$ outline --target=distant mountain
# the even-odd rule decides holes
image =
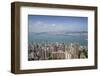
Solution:
[[[30,32],[37,35],[49,34],[52,35],[69,35],[76,34],[74,35],[86,34],[89,32],[85,31],[69,31],[65,32],[67,31],[55,32],[56,31],[52,32],[38,32],[40,33]]]

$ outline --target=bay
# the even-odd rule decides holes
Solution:
[[[61,34],[60,35],[50,34],[37,34],[30,32],[32,33],[28,33],[28,43],[42,43],[43,42],[54,43],[58,42],[59,43],[63,43],[67,44],[74,43],[78,43],[83,46],[87,46],[88,42],[88,35],[86,35],[82,34],[84,35],[80,34],[82,35],[78,34],[79,35],[73,34],[69,34],[65,35]]]

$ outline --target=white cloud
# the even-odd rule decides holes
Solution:
[[[41,32],[52,32],[56,31],[54,32],[67,31],[71,31],[78,30],[82,30],[83,27],[79,27],[78,25],[78,28],[76,24],[70,25],[69,25],[66,23],[60,23],[62,24],[54,23],[50,23],[39,21],[35,21],[37,22],[31,22],[33,23],[29,25],[29,32],[38,32],[36,33]]]
[[[57,25],[55,24],[51,24],[52,27],[55,27]]]

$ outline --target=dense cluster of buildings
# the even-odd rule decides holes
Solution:
[[[87,58],[88,56],[88,48],[86,46],[82,46],[77,43],[66,44],[62,43],[56,43],[58,42],[54,43],[39,43],[29,44],[28,47],[28,60],[46,60],[61,59],[74,59]]]

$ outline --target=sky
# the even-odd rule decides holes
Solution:
[[[39,33],[44,32],[60,32],[65,31],[63,32],[77,31],[75,32],[79,31],[77,32],[82,31],[87,31],[88,27],[88,18],[86,17],[77,17],[71,16],[73,17],[69,16],[53,16],[39,15],[28,15],[28,28],[29,32]]]

